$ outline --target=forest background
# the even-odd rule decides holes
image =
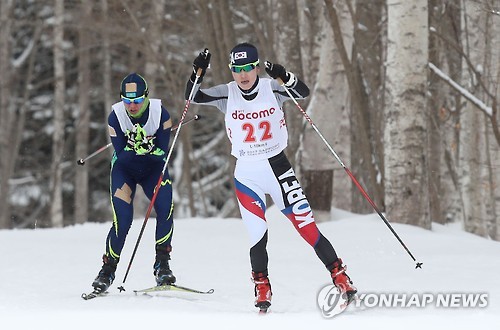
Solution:
[[[75,162],[109,143],[106,120],[113,103],[119,101],[119,83],[130,71],[146,76],[152,97],[161,98],[176,124],[185,105],[184,90],[195,56],[206,47],[213,53],[211,65],[201,87],[231,81],[227,53],[237,43],[247,41],[258,46],[260,59],[282,64],[310,86],[311,96],[299,103],[388,220],[430,229],[432,222],[460,221],[466,231],[500,241],[500,185],[500,135],[497,118],[500,74],[500,0],[316,0],[265,0],[252,2],[239,0],[172,0],[140,1],[116,0],[1,0],[0,9],[0,229],[58,227],[91,221],[108,221],[112,217],[109,202],[109,165],[112,147],[78,167]],[[168,171],[174,180],[175,217],[239,217],[232,181],[233,163],[221,113],[214,108],[190,105],[187,118],[199,114],[201,118],[182,127]],[[332,206],[357,213],[373,213],[373,209],[296,106],[291,102],[284,107],[290,136],[287,152],[319,221],[328,220]],[[141,217],[149,202],[142,195],[135,202],[136,217]]]

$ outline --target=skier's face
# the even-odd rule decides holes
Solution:
[[[125,104],[125,107],[128,112],[132,115],[136,115],[139,111],[142,106],[142,103],[138,104],[132,103],[128,104]]]
[[[247,72],[243,70],[237,73],[237,72],[232,71],[232,75],[234,80],[242,90],[249,90],[254,84],[260,71],[260,70],[259,65],[252,69],[252,70]]]
[[[146,98],[145,94],[143,96],[135,98],[127,98],[122,96],[122,100],[124,104],[125,108],[131,116],[137,115],[140,111],[143,105]]]

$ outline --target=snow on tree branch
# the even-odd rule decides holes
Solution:
[[[492,108],[488,106],[483,102],[476,97],[466,89],[452,79],[433,64],[429,62],[428,64],[431,70],[463,96],[475,105],[482,111],[490,117],[494,114]]]

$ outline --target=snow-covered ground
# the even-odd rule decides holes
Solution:
[[[88,224],[59,229],[0,231],[0,325],[2,329],[153,329],[385,329],[497,329],[500,322],[500,243],[478,237],[464,232],[456,225],[445,226],[434,224],[432,231],[393,223],[394,228],[424,268],[415,270],[415,264],[376,214],[361,216],[338,210],[333,213],[334,221],[319,224],[320,229],[330,240],[348,267],[348,272],[360,292],[365,294],[424,295],[475,293],[487,294],[488,306],[484,308],[438,307],[433,302],[425,307],[397,308],[377,307],[353,308],[333,318],[324,318],[317,305],[317,293],[330,282],[329,275],[312,250],[300,237],[289,222],[274,207],[268,211],[270,275],[274,295],[272,313],[260,317],[253,306],[253,286],[251,282],[246,231],[240,219],[176,219],[171,266],[180,284],[202,290],[215,289],[212,295],[167,292],[151,296],[134,294],[133,290],[155,285],[152,270],[154,255],[154,219],[150,219],[125,285],[127,292],[118,292],[143,220],[139,217],[132,226],[113,285],[108,296],[87,301],[80,298],[81,293],[91,291],[90,285],[100,268],[105,238],[110,224]]]

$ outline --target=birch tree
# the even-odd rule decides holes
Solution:
[[[386,88],[385,131],[384,137],[385,147],[385,176],[386,212],[390,220],[416,225],[430,229],[427,173],[426,136],[427,131],[426,122],[426,95],[428,47],[427,3],[422,1],[416,3],[408,1],[387,0],[388,16],[387,73]]]

